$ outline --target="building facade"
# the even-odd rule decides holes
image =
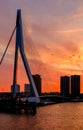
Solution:
[[[60,77],[60,91],[62,96],[64,96],[68,97],[69,96],[70,88],[70,77],[68,76],[64,76]]]
[[[76,98],[77,97],[81,96],[80,95],[80,75],[72,75],[71,78],[71,96]]]
[[[25,84],[24,87],[24,91],[27,95],[28,96],[32,96],[30,84]]]
[[[32,75],[33,77],[33,79],[35,83],[35,85],[39,95],[41,95],[41,78],[39,74],[35,74],[37,75]]]
[[[31,91],[30,84],[25,84],[24,87],[24,92],[30,93]]]
[[[11,93],[14,93],[12,94],[16,93],[20,93],[20,85],[16,84],[15,87],[13,84],[11,87]]]

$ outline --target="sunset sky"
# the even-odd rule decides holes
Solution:
[[[6,0],[2,0],[0,3],[0,60],[2,56],[7,44],[11,34],[15,26],[17,9],[21,9],[22,13],[22,17],[24,34],[24,38],[25,52],[27,56],[30,66],[32,74],[36,74],[37,73],[41,75],[42,81],[42,91],[45,92],[59,91],[60,89],[60,76],[67,75],[80,74],[81,76],[81,92],[83,92],[83,87],[82,83],[83,75],[83,1],[81,0]],[[0,91],[10,91],[10,86],[12,85],[13,77],[13,71],[15,43],[15,34],[6,55],[0,67]],[[21,86],[21,90],[25,89],[24,88],[24,84],[28,82],[24,67],[19,53],[18,78],[18,82]]]

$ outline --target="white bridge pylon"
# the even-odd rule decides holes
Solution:
[[[14,74],[13,81],[14,93],[15,95],[15,87],[17,83],[17,69],[18,55],[18,49],[19,49],[23,63],[26,71],[27,76],[29,80],[32,93],[33,97],[32,97],[35,101],[36,102],[40,102],[39,96],[37,90],[33,79],[32,76],[28,62],[28,61],[25,54],[24,49],[23,37],[22,26],[22,24],[21,11],[19,8],[17,11],[16,26],[16,38],[15,53],[14,68]]]

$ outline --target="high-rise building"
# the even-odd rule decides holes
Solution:
[[[79,97],[80,95],[80,75],[72,75],[71,78],[71,96],[74,97]]]
[[[67,96],[65,97],[69,96],[70,86],[70,77],[68,76],[62,76],[60,79],[60,91],[62,96]]]
[[[11,87],[11,93],[20,93],[20,85],[16,84],[15,87],[13,84]]]
[[[41,95],[41,78],[39,74],[35,74],[37,75],[32,75],[33,77],[33,79],[35,83],[35,85],[39,95]]]

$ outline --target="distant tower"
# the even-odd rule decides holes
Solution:
[[[80,96],[80,75],[72,75],[71,78],[71,96],[75,98]]]
[[[62,76],[60,79],[60,91],[62,96],[67,96],[65,97],[69,96],[70,84],[70,77],[66,76]]]
[[[33,75],[33,79],[35,83],[35,85],[37,89],[39,95],[41,95],[41,78],[39,74],[35,74],[37,75]]]

